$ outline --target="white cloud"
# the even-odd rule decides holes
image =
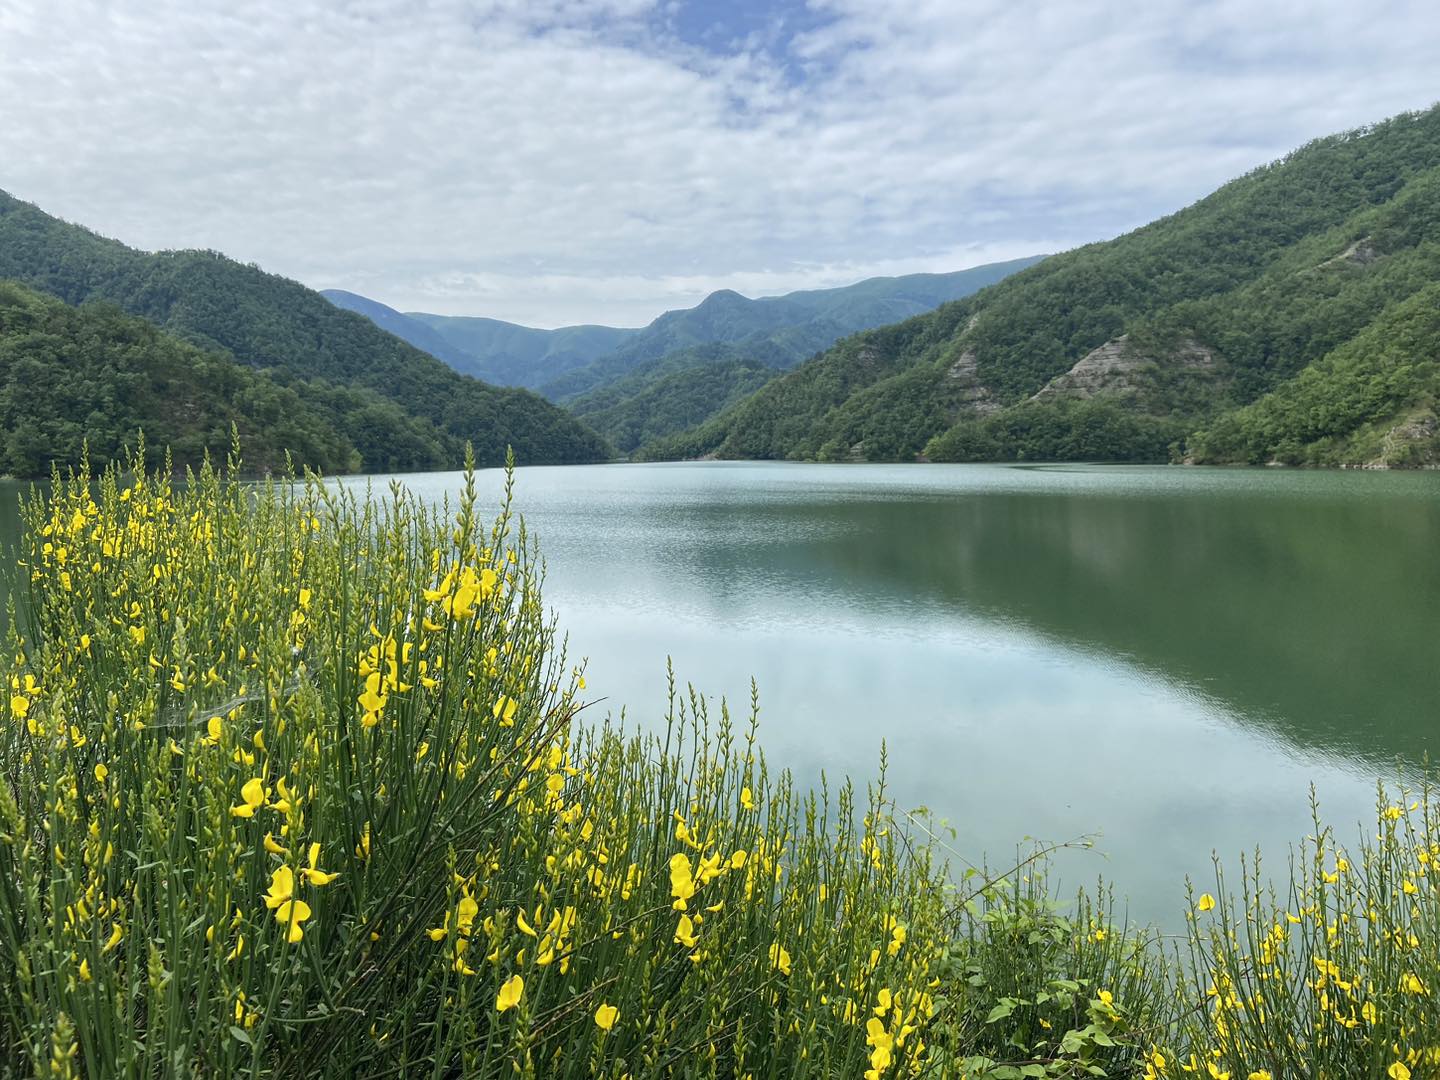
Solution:
[[[781,49],[772,30],[737,35],[739,52],[716,56],[671,34],[673,6],[640,0],[279,0],[243,5],[182,1],[7,0],[0,7],[0,187],[140,247],[213,246],[317,286],[348,287],[401,308],[482,314],[542,325],[587,321],[634,324],[723,286],[753,294],[840,283],[877,273],[947,269],[1111,236],[1202,196],[1221,182],[1314,137],[1433,102],[1440,29],[1431,0],[1370,4],[1177,0],[1006,2],[999,0],[814,0],[827,20]]]

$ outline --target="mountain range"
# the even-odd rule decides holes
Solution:
[[[623,451],[704,420],[764,382],[853,332],[902,320],[978,290],[1040,260],[1038,256],[948,273],[870,278],[849,286],[752,299],[731,290],[714,291],[695,307],[668,311],[643,328],[629,329],[589,325],[540,330],[491,319],[399,311],[357,294],[336,290],[323,292],[334,304],[360,314],[459,370],[499,384],[532,387],[550,399],[567,405]]]
[[[753,300],[725,290],[637,329],[585,326],[540,331],[494,320],[397,312],[353,293],[321,293],[211,251],[140,252],[0,192],[0,469],[25,476],[79,460],[88,438],[92,462],[121,456],[141,426],[183,466],[224,451],[235,427],[259,468],[280,468],[286,458],[329,471],[454,468],[467,441],[485,465],[502,461],[509,446],[526,464],[606,461],[618,449],[640,459],[733,457],[831,461],[1164,461],[1392,466],[1440,466],[1440,106],[1313,142],[1228,184],[1201,201],[1122,236],[1053,256]]]
[[[1195,204],[1116,239],[1056,255],[974,295],[897,324],[850,336],[684,433],[651,441],[637,456],[659,459],[703,457],[894,461],[1076,460],[1406,466],[1440,463],[1440,106],[1314,142],[1221,188]]]

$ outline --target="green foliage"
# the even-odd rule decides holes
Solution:
[[[1072,904],[1060,904],[1049,894],[1044,850],[998,880],[985,882],[964,905],[962,923],[941,966],[940,1024],[933,1035],[947,1049],[943,1059],[951,1072],[983,1080],[1136,1075],[1144,1066],[1155,1031],[1168,1029],[1175,1019],[1175,997],[1171,991],[1170,970],[1158,938],[1148,931],[1115,924],[1112,901],[1102,888],[1098,902],[1082,892]]]
[[[1112,399],[1062,400],[1053,404],[1027,402],[994,415],[957,424],[930,442],[924,452],[931,461],[952,462],[977,461],[1088,461],[1162,463],[1169,460],[1173,443],[1184,435],[1184,428],[1175,421],[1139,413]]]
[[[0,277],[12,277],[73,304],[104,299],[204,349],[223,351],[244,365],[283,372],[296,380],[320,380],[374,394],[395,404],[403,415],[388,414],[386,420],[406,431],[406,438],[386,451],[395,468],[429,468],[439,460],[457,463],[468,440],[483,464],[502,464],[508,446],[527,464],[595,461],[609,456],[602,439],[560,410],[532,394],[515,389],[498,389],[454,372],[439,360],[380,330],[367,318],[343,310],[297,283],[207,251],[143,253],[51,217],[0,192]],[[363,431],[343,431],[358,446],[367,441]],[[346,409],[351,417],[364,409]]]
[[[686,349],[649,363],[568,403],[570,411],[596,430],[621,452],[631,452],[643,444],[692,428],[757,390],[776,375],[775,369],[760,361],[738,357],[742,351],[732,346],[716,345]]]
[[[327,409],[315,405],[305,387],[297,391],[215,353],[184,343],[105,303],[74,308],[13,282],[0,281],[0,473],[23,477],[48,476],[52,466],[79,466],[85,458],[98,467],[127,458],[141,429],[149,436],[148,464],[157,466],[167,450],[175,467],[199,466],[207,454],[221,461],[232,444],[233,431],[254,447],[254,466],[263,471],[284,468],[287,450],[295,464],[327,472],[352,471],[361,461],[354,445],[337,432]]]
[[[1277,459],[1288,464],[1337,464],[1350,461],[1384,457],[1385,447],[1343,436],[1361,431],[1370,421],[1394,416],[1402,407],[1418,401],[1432,405],[1440,398],[1440,283],[1436,283],[1391,306],[1364,330],[1252,404],[1225,415],[1192,437],[1188,447],[1195,462],[1242,461],[1258,464]]]
[[[966,320],[969,301],[962,300],[896,325],[871,330],[840,341],[833,348],[763,387],[759,392],[696,429],[644,447],[639,456],[654,460],[677,457],[697,457],[711,452],[726,458],[778,459],[816,457],[822,445],[845,442],[834,430],[834,420],[851,398],[864,392],[887,394],[892,377],[899,388],[891,400],[923,409],[932,407],[938,375],[922,368],[931,366]],[[924,439],[922,433],[898,424],[875,425],[902,438]]]
[[[1118,460],[1165,460],[1168,443],[1200,430],[1193,449],[1202,460],[1352,461],[1375,433],[1359,429],[1425,406],[1431,392],[1425,372],[1440,340],[1432,331],[1402,335],[1387,350],[1385,385],[1361,392],[1353,383],[1354,356],[1342,350],[1369,328],[1371,349],[1385,335],[1389,308],[1440,281],[1440,117],[1439,107],[1317,142],[1227,185],[1197,204],[1114,240],[1058,255],[928,316],[906,334],[875,331],[847,340],[695,429],[645,448],[650,458],[701,456],[824,459],[908,460],[929,444],[931,456],[954,460],[1014,460],[1052,454]],[[1106,407],[1077,407],[1064,391],[1030,399],[1094,350],[1123,336],[1155,362],[1122,385],[1099,390],[1134,419],[1125,422]],[[1233,421],[1220,419],[1286,385],[1315,364],[1317,373],[1263,413],[1291,408],[1284,430],[1252,413]],[[1219,358],[1212,378],[1191,378],[1182,357],[1196,343]],[[1386,457],[1394,463],[1424,459],[1408,435]]]

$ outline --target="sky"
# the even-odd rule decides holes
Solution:
[[[346,288],[404,310],[481,315],[545,327],[587,322],[633,326],[725,287],[753,296],[845,284],[874,275],[953,270],[1112,237],[1177,209],[1309,140],[1440,101],[1440,8],[1431,0],[626,0],[0,0],[0,189],[142,249],[211,248],[319,288]]]

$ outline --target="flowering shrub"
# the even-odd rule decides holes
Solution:
[[[27,595],[17,616],[0,739],[0,1070],[55,1076],[595,1076],[600,1077],[901,1076],[924,1068],[938,964],[946,941],[943,872],[888,819],[879,788],[860,806],[852,789],[803,795],[768,771],[752,737],[671,689],[670,726],[661,738],[576,723],[583,674],[567,667],[541,605],[535,550],[506,505],[494,523],[481,523],[471,482],[456,507],[425,508],[397,488],[382,500],[304,483],[239,484],[231,468],[172,485],[165,475],[62,480],[25,506]]]
[[[1172,1043],[1175,1052],[1154,1051],[1147,1076],[1199,1076],[1208,1080],[1279,1080],[1290,1077],[1386,1077],[1392,1080],[1440,1076],[1440,856],[1440,807],[1427,785],[1417,792],[1380,790],[1376,833],[1352,851],[1342,847],[1316,813],[1315,831],[1294,856],[1285,876],[1287,891],[1277,895],[1261,875],[1258,859],[1242,867],[1240,896],[1229,897],[1217,864],[1217,890],[1194,899],[1187,962],[1180,969],[1191,977],[1178,991],[1193,1003]]]

